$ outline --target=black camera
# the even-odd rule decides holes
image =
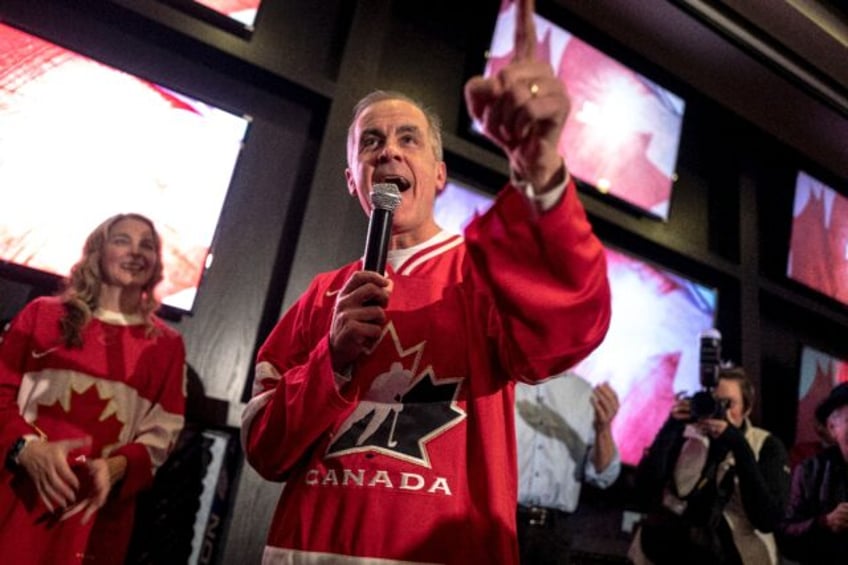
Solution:
[[[690,402],[691,420],[696,421],[707,419],[725,419],[728,406],[727,401],[716,398],[715,392],[718,382],[719,373],[721,366],[721,335],[719,331],[713,328],[701,333],[699,337],[700,347],[700,353],[699,366],[701,390],[697,392],[689,398]]]
[[[720,399],[715,397],[714,391],[699,391],[690,397],[690,403],[691,421],[698,421],[706,419],[725,419],[728,406],[727,400]]]

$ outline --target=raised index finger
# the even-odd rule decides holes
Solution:
[[[517,61],[530,60],[535,58],[535,52],[537,40],[533,15],[534,17],[535,4],[534,0],[517,0],[517,13],[514,40],[515,45],[513,61]]]

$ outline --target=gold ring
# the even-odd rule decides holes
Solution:
[[[539,89],[539,88],[538,84],[534,82],[535,83],[531,83],[529,88],[531,97],[534,98],[538,95]]]

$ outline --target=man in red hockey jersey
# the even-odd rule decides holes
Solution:
[[[433,203],[446,181],[438,120],[418,103],[399,93],[376,91],[357,104],[348,137],[347,186],[368,214],[371,209],[369,194],[374,183],[394,183],[401,191],[401,202],[394,215],[386,275],[363,270],[362,260],[317,276],[299,301],[283,316],[259,352],[254,394],[243,415],[243,443],[249,463],[268,480],[287,481],[268,534],[263,562],[270,563],[427,563],[518,563],[515,526],[516,456],[513,403],[515,381],[538,382],[575,364],[601,343],[609,323],[610,297],[602,248],[586,218],[556,145],[569,109],[565,91],[548,64],[533,59],[535,35],[529,2],[517,34],[517,54],[513,62],[492,78],[475,77],[464,89],[469,110],[509,159],[512,180],[487,213],[475,219],[462,236],[445,233],[434,221]]]

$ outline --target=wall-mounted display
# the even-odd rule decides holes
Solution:
[[[190,313],[205,269],[211,264],[213,239],[250,120],[116,69],[12,27],[0,23],[0,237],[0,267],[11,265],[65,276],[81,252],[85,236],[102,221],[116,213],[137,212],[152,218],[163,239],[164,280],[157,288],[165,305]]]
[[[537,15],[535,19],[537,34],[537,57],[549,61],[564,85],[571,100],[572,109],[560,139],[559,147],[572,173],[584,186],[648,215],[664,220],[668,217],[685,106],[683,99],[579,39],[565,29]],[[503,0],[500,8],[488,53],[484,74],[490,76],[508,64],[513,56],[516,3],[512,0]],[[480,132],[480,123],[471,126]]]
[[[805,446],[820,446],[822,442],[821,434],[816,430],[815,421],[815,411],[819,404],[826,398],[833,387],[837,384],[848,381],[848,361],[830,355],[808,345],[803,345],[801,351],[798,396],[798,407],[796,419],[795,445],[797,450],[805,451]]]
[[[817,291],[848,306],[848,197],[801,170],[796,177],[791,234],[787,267],[787,277]]]
[[[160,0],[178,8],[190,14],[236,34],[249,37],[253,31],[256,18],[262,0]]]
[[[444,229],[456,233],[461,233],[475,215],[484,213],[491,205],[493,201],[492,195],[455,180],[449,179],[444,189],[435,200],[434,209],[434,214],[438,225]]]
[[[624,463],[636,465],[669,414],[678,394],[690,395],[701,389],[699,374],[699,334],[714,326],[719,291],[626,253],[607,246],[606,251],[607,265],[612,294],[612,317],[609,331],[602,344],[572,370],[594,384],[607,381],[617,392],[621,405],[612,427],[613,435]]]

